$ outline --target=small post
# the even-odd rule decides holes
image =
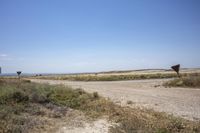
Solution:
[[[176,65],[175,65],[171,67],[177,74],[178,77],[180,78],[181,77],[179,72],[180,70],[180,64]]]

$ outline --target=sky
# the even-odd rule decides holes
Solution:
[[[67,73],[104,71],[117,70],[148,69],[155,68],[170,68],[171,65],[179,64],[183,67],[192,68],[200,67],[200,0],[0,0],[0,64],[3,73],[13,73],[20,70],[26,73]]]

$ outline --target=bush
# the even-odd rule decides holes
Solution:
[[[99,96],[98,92],[94,92],[93,95],[93,96],[95,99],[99,98]]]
[[[29,99],[29,97],[23,93],[19,91],[15,92],[14,92],[11,97],[13,101],[14,100],[16,102],[27,102]]]
[[[199,88],[200,86],[200,76],[186,76],[188,77],[184,77],[179,79],[175,79],[168,82],[164,84],[164,86],[171,87],[171,86],[174,87],[190,87]]]
[[[71,88],[66,89],[60,88],[56,88],[58,89],[53,90],[50,96],[49,95],[49,100],[54,103],[58,105],[64,105],[69,107],[78,109],[79,108],[83,105],[82,104],[86,103],[91,100],[94,100],[94,96],[93,98],[92,95],[87,93],[82,90],[79,89],[75,90],[69,89]]]
[[[30,95],[30,98],[31,102],[35,103],[39,103],[43,104],[44,103],[48,103],[49,101],[46,96],[36,93],[34,93]]]

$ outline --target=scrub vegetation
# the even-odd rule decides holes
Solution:
[[[52,120],[60,119],[67,114],[69,109],[76,110],[83,112],[86,116],[92,119],[97,119],[104,116],[107,116],[108,120],[113,123],[117,123],[115,125],[111,126],[109,132],[113,133],[117,133],[150,132],[165,133],[178,132],[188,133],[193,132],[200,132],[200,123],[186,120],[162,113],[156,112],[151,110],[136,108],[122,107],[113,103],[109,100],[101,97],[96,92],[91,94],[86,92],[81,89],[73,89],[69,87],[59,85],[51,86],[53,85],[32,83],[28,80],[6,79],[0,79],[0,132],[7,133],[25,133],[34,131],[41,132],[46,129],[51,119]]]
[[[164,84],[165,86],[172,87],[183,87],[196,88],[200,88],[200,75],[195,75],[191,76],[192,75],[180,78],[175,79],[168,82]]]
[[[138,74],[120,75],[96,75],[92,74],[84,75],[80,74],[74,75],[55,75],[35,77],[32,78],[43,79],[60,80],[78,81],[117,81],[130,80],[134,80],[151,79],[161,79],[172,78],[176,78],[177,76],[177,74],[175,73],[157,73],[155,74]],[[200,75],[199,73],[184,73],[180,75],[183,77],[190,75]]]

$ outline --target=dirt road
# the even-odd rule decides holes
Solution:
[[[48,80],[35,79],[31,79],[33,83],[34,82],[54,84],[62,84],[66,85],[71,86],[74,88],[81,88],[88,92],[97,92],[102,96],[109,98],[113,101],[123,106],[127,106],[127,101],[132,101],[134,104],[131,106],[137,106],[151,108],[157,111],[164,112],[185,118],[191,120],[200,120],[200,89],[182,88],[166,88],[162,86],[163,82],[167,81],[169,79],[164,79],[146,80],[122,81],[106,82],[84,82],[70,81]]]

